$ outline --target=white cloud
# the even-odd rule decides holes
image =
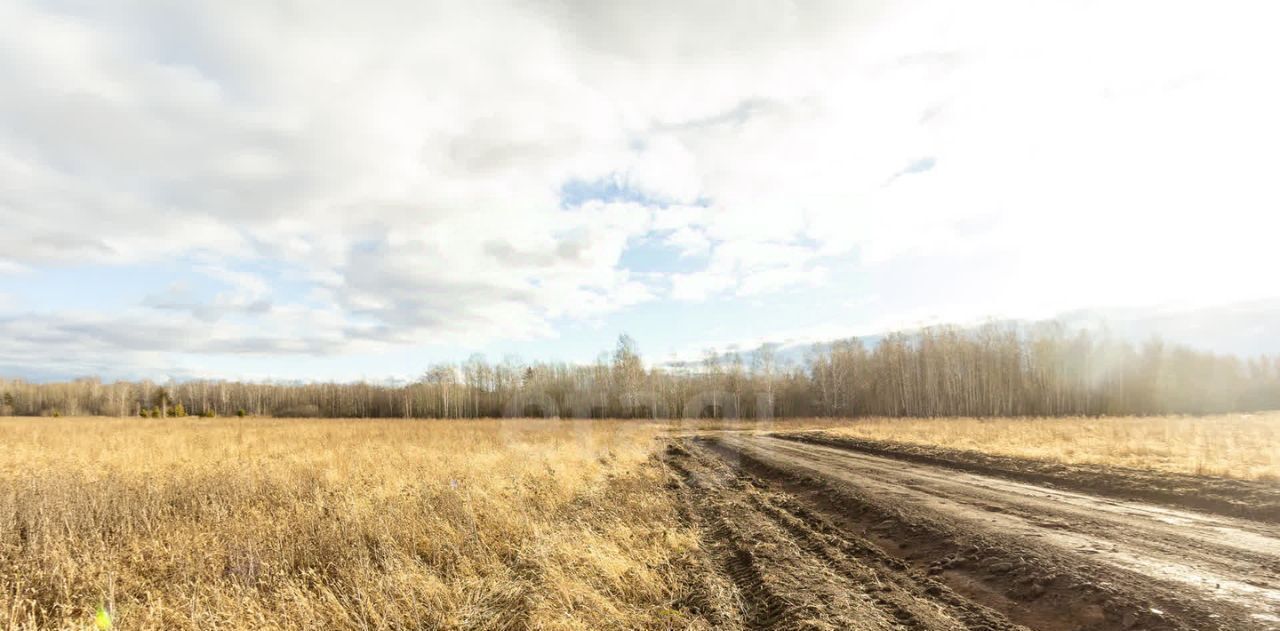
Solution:
[[[553,335],[560,319],[593,319],[644,301],[766,294],[877,271],[904,259],[981,260],[996,276],[932,281],[972,284],[974,308],[1015,314],[1092,304],[1165,301],[1188,294],[1223,302],[1270,292],[1276,222],[1280,92],[1268,77],[1280,47],[1270,30],[1279,10],[1268,2],[1158,2],[800,3],[760,0],[734,7],[705,2],[505,4],[235,2],[71,8],[16,1],[0,7],[0,85],[0,273],[69,264],[167,263],[188,256],[234,287],[208,304],[173,297],[151,301],[146,318],[243,319],[217,339],[257,339],[266,348],[312,348],[284,325],[317,319],[316,349],[380,342],[503,339]],[[655,279],[630,273],[620,262],[629,241],[652,235],[703,267]],[[287,270],[311,288],[311,300],[281,304],[267,278],[223,275],[243,262]],[[630,196],[563,210],[559,191],[568,181],[616,181]],[[142,348],[136,339],[116,336],[119,348]]]
[[[729,291],[738,296],[751,296],[801,287],[821,286],[827,279],[830,270],[813,262],[816,253],[808,246],[762,241],[726,241],[717,246],[711,253],[707,267],[701,270],[672,275],[671,296],[679,300],[701,301],[717,293]]]
[[[216,321],[231,314],[270,315],[273,311],[270,286],[267,280],[258,274],[234,270],[214,265],[204,265],[196,268],[197,272],[226,286],[226,290],[216,293],[210,301],[195,293],[186,283],[176,282],[162,292],[150,295],[142,302],[146,306],[161,310],[187,312],[204,321]]]
[[[710,251],[711,243],[702,230],[689,226],[683,226],[670,232],[663,240],[664,244],[677,249],[682,257],[688,257],[704,255]]]

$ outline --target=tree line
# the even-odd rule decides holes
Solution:
[[[544,416],[604,418],[744,418],[826,416],[1014,416],[1203,414],[1280,409],[1280,357],[1242,358],[1199,351],[1154,340],[1137,345],[1087,331],[1069,332],[1057,324],[1029,327],[992,323],[976,329],[941,327],[889,335],[870,343],[854,338],[812,347],[802,358],[785,358],[773,344],[746,352],[706,353],[702,361],[646,366],[632,338],[621,336],[615,349],[589,364],[506,361],[491,363],[476,355],[464,362],[433,365],[416,382],[404,384],[340,383],[255,383],[206,380],[104,383],[95,377],[53,384],[0,379],[0,415],[211,416],[249,415],[286,417],[429,418]]]

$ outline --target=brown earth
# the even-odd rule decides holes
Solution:
[[[1280,522],[1280,484],[1266,480],[1248,480],[1089,464],[1069,464],[998,455],[934,446],[834,436],[819,432],[796,432],[775,435],[782,438],[842,448],[871,454],[987,475],[1001,476],[1021,481],[1125,499],[1135,499],[1195,510],[1265,521]]]
[[[708,580],[683,607],[698,611],[724,629],[1093,629],[1280,629],[1280,525],[1183,510],[1052,487],[767,435],[727,433],[675,440],[665,453],[673,490],[682,500],[683,518],[699,529],[711,561]]]

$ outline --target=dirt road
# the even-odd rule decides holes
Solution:
[[[743,628],[958,629],[1280,629],[1280,526],[1091,495],[914,463],[768,435],[726,434],[675,441],[667,453],[675,490],[686,498],[687,518],[704,532],[705,546],[725,581],[710,581],[704,609],[720,608],[723,626]]]

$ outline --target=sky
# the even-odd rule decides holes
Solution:
[[[0,0],[0,374],[34,380],[77,376],[335,380],[412,378],[432,363],[484,356],[588,362],[628,332],[650,360],[696,356],[703,348],[831,338],[943,322],[1046,317],[1086,309],[1217,309],[1279,298],[1280,84],[1275,78],[1280,4],[1272,2],[1090,1],[651,1],[441,2]]]

